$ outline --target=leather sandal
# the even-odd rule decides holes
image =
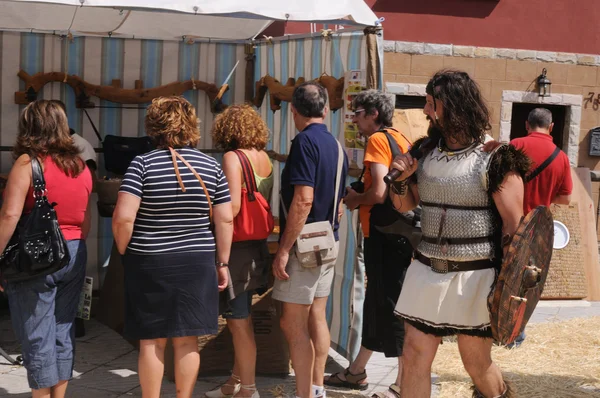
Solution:
[[[388,390],[381,392],[377,392],[370,397],[375,398],[401,398],[401,392],[400,387],[395,384],[393,384],[389,386]]]
[[[362,391],[368,389],[369,383],[360,383],[366,379],[367,379],[367,375],[366,370],[358,374],[352,374],[347,367],[343,372],[337,372],[332,374],[324,380],[324,384],[335,387],[342,387]],[[343,375],[344,379],[340,378],[340,375]]]

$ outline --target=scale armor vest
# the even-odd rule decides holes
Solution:
[[[492,153],[482,152],[482,144],[453,154],[435,148],[422,159],[417,170],[418,186],[422,209],[421,226],[424,239],[419,243],[418,250],[426,257],[456,261],[468,261],[494,258],[494,247],[492,241],[494,226],[491,198],[488,193],[488,169]],[[470,242],[460,242],[464,238],[472,240]]]

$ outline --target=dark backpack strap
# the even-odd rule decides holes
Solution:
[[[363,168],[359,177],[358,176],[358,181],[362,181],[364,174],[366,170],[366,167],[363,166]]]
[[[244,152],[240,150],[235,150],[235,152],[238,157],[242,167],[243,172],[244,180],[249,197],[252,202],[254,199],[254,194],[257,190],[256,182],[254,176],[254,172],[248,158]]]
[[[392,154],[392,160],[397,156],[401,155],[402,154],[400,150],[399,146],[397,142],[388,131],[384,130],[380,131],[385,134],[387,138]]]
[[[560,152],[560,148],[556,147],[552,154],[541,164],[533,171],[526,176],[525,179],[525,183],[527,183],[531,181],[535,178],[557,157]]]

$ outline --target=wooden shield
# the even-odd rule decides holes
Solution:
[[[503,259],[502,266],[497,282],[488,301],[493,337],[500,343],[511,344],[524,329],[541,296],[548,271],[552,254],[554,235],[553,220],[550,210],[544,206],[539,206],[530,212],[521,222],[509,246],[507,254]]]

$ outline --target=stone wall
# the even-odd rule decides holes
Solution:
[[[491,48],[391,41],[384,41],[384,83],[405,83],[417,86],[426,83],[435,72],[444,68],[450,68],[463,70],[470,74],[479,84],[491,111],[492,135],[496,138],[506,138],[506,133],[510,128],[510,112],[511,102],[528,102],[564,105],[569,107],[566,134],[569,138],[568,144],[565,148],[573,165],[588,167],[593,170],[600,170],[600,157],[589,157],[589,129],[600,125],[600,55],[549,52],[530,50]],[[552,82],[552,96],[548,98],[537,98],[537,79],[543,68],[547,68],[547,76]],[[596,101],[589,99],[592,94]]]

